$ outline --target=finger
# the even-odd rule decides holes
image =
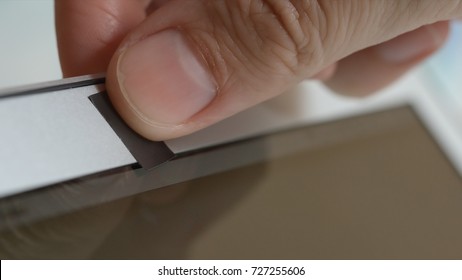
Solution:
[[[123,38],[127,33],[141,22],[146,16],[145,12],[146,4],[141,1],[112,0],[106,1],[82,0],[60,0],[55,2],[55,16],[59,55],[62,69],[64,76],[74,76],[95,73],[105,72],[112,56]]]
[[[403,0],[385,1],[352,0],[338,1],[324,0],[291,1],[287,0],[219,1],[171,0],[157,10],[132,32],[126,38],[111,61],[108,71],[107,84],[111,100],[120,114],[131,127],[149,139],[160,140],[176,137],[191,133],[279,94],[304,79],[312,76],[328,66],[351,54],[422,26],[462,14],[462,4],[458,1]]]
[[[387,42],[363,50],[349,56],[340,61],[334,75],[325,83],[336,92],[343,94],[358,96],[369,94],[386,86],[397,79],[439,49],[447,39],[449,28],[449,23],[445,21],[422,27],[418,29],[399,36]]]

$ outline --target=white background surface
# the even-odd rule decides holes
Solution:
[[[61,78],[61,72],[58,59],[56,43],[56,38],[54,30],[54,4],[52,0],[0,0],[0,88],[33,83],[43,81],[55,80]]]

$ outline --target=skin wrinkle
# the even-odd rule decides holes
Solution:
[[[244,72],[246,71],[252,75],[256,75],[255,70],[261,68],[262,65],[254,64],[260,60],[259,48],[254,45],[255,41],[249,41],[249,28],[246,20],[246,15],[242,13],[247,7],[241,5],[241,8],[236,9],[235,2],[229,1],[218,2],[214,1],[206,1],[210,12],[207,14],[215,15],[212,21],[217,23],[215,29],[215,36],[218,40],[218,44],[219,52],[215,51],[208,59],[217,62],[209,63],[219,68],[226,67],[229,63],[229,69],[219,71],[225,73],[219,78],[219,84],[228,83],[234,79],[230,79],[230,68],[245,68]],[[222,59],[213,58],[217,56]],[[249,64],[248,60],[254,62]],[[243,0],[241,3],[248,2]],[[269,67],[263,67],[265,70]],[[228,62],[226,65],[224,62]],[[204,38],[199,38],[200,40]]]
[[[219,44],[215,44],[218,48],[211,48],[217,50],[218,55],[212,55],[210,49],[204,41],[196,41],[187,34],[203,34],[202,38],[210,38],[208,42],[217,42],[209,35],[211,34],[198,28],[196,29],[187,29],[191,32],[183,32],[183,35],[187,37],[186,41],[189,41],[190,45],[193,49],[194,53],[199,56],[199,60],[209,69],[214,81],[219,81],[216,77],[219,69],[216,64],[227,66],[227,65],[224,61],[220,51]],[[216,90],[216,95],[215,99],[219,99],[222,91],[221,90],[220,83],[215,82]],[[214,24],[212,34],[215,34],[216,30]],[[217,61],[218,57],[222,59],[218,64]],[[196,44],[190,44],[194,42]],[[211,58],[213,59],[206,59]]]
[[[338,39],[337,32],[331,32],[332,29],[336,31],[339,25],[338,21],[328,22],[327,17],[337,19],[333,13],[336,4],[332,4],[332,1],[313,0],[299,1],[294,0],[288,1],[286,1],[292,3],[292,7],[297,10],[298,16],[296,21],[286,20],[285,22],[295,25],[295,28],[285,25],[283,20],[281,24],[286,28],[286,32],[294,45],[293,53],[296,66],[292,66],[293,72],[304,78],[308,77],[315,74],[307,71],[314,69],[324,68],[336,61],[328,61],[332,56],[326,53],[325,51],[333,48],[329,45],[334,35],[336,42]],[[272,0],[274,2],[280,3],[280,1]],[[298,38],[297,33],[301,33]],[[279,12],[275,11],[275,13],[282,14]],[[337,41],[333,46],[338,44]]]
[[[345,34],[343,42],[347,44],[351,44],[356,41],[351,39],[352,38],[357,37],[357,34],[362,34],[369,31],[366,29],[368,28],[366,24],[364,24],[369,18],[369,12],[364,12],[360,17],[354,14],[359,10],[369,11],[370,6],[368,1],[354,2],[350,1],[342,4],[344,5],[340,8],[345,11],[342,15],[348,20],[343,25],[352,26],[345,31],[347,32],[338,32],[341,34]],[[341,45],[340,49],[345,49],[345,47]],[[360,38],[358,41],[359,42],[363,41]]]
[[[308,11],[311,10],[316,10],[319,12],[310,12],[316,15],[316,22],[311,21],[311,24],[315,24],[319,28],[318,33],[320,36],[320,42],[326,42],[328,38],[329,31],[326,27],[330,26],[327,20],[328,9],[325,8],[325,1],[302,1],[303,5],[302,12],[305,13],[305,19],[311,20]],[[338,18],[333,16],[332,20],[335,20],[333,26],[338,25]]]
[[[245,7],[244,12],[249,11],[248,19],[250,23],[245,25],[245,30],[242,35],[237,37],[239,44],[239,49],[245,48],[254,63],[251,66],[253,75],[257,75],[255,72],[261,73],[257,76],[265,77],[270,72],[277,75],[283,76],[288,74],[293,76],[300,73],[299,49],[306,49],[306,37],[300,27],[300,23],[298,18],[294,18],[292,11],[288,11],[285,6],[268,0],[250,2],[246,1],[251,7],[241,4],[240,7]],[[249,36],[249,32],[259,39],[257,42],[257,47],[249,47],[249,40],[242,41]],[[268,53],[278,59],[272,60],[266,59]],[[234,29],[240,29],[235,27],[243,24],[242,21],[234,24]],[[289,0],[285,2],[290,4],[289,8],[296,9]],[[295,25],[295,28],[288,25]]]
[[[234,82],[244,79],[246,87],[259,92],[265,85],[268,75],[281,77],[285,82],[304,79],[316,73],[305,73],[319,67],[323,68],[327,66],[323,59],[323,43],[321,37],[327,37],[326,32],[321,33],[317,28],[301,26],[308,22],[312,22],[311,26],[318,26],[318,21],[326,21],[326,17],[318,8],[317,1],[310,0],[311,6],[315,8],[310,11],[305,10],[306,5],[295,7],[291,1],[285,0],[288,5],[274,4],[276,9],[267,4],[272,0],[261,0],[259,1],[225,1],[221,2],[211,1],[204,1],[210,12],[206,13],[216,16],[211,21],[218,23],[214,25],[217,42],[215,48],[209,47],[215,52],[211,53],[206,47],[201,47],[208,64],[216,77],[217,70],[230,65],[226,71],[218,70],[222,74],[216,79],[221,86],[221,90],[235,87]],[[293,9],[301,10],[302,15],[293,16]],[[305,33],[305,28],[314,35],[309,40]],[[258,83],[252,81],[248,75],[243,75],[241,72],[250,74]],[[244,69],[244,71],[234,72],[230,69]],[[228,34],[216,33],[221,30],[226,30]],[[204,38],[198,37],[196,42],[204,41]],[[274,57],[277,59],[267,59],[267,57]],[[253,37],[257,40],[247,40]]]
[[[452,1],[456,5],[454,7],[450,7],[449,8],[447,4],[445,8],[440,5],[435,5],[435,1],[423,0],[418,1],[414,0],[409,0],[405,2],[406,6],[402,9],[405,13],[406,11],[406,15],[402,15],[406,18],[410,18],[414,17],[421,18],[429,18],[428,15],[416,15],[416,11],[420,11],[422,13],[425,11],[432,11],[434,16],[433,15],[434,20],[433,22],[438,20],[441,16],[441,14],[447,14],[447,11],[450,11],[456,8],[459,3],[460,2],[456,0]]]
[[[392,28],[395,26],[410,26],[407,31],[415,30],[421,26],[431,24],[444,19],[450,19],[447,15],[453,12],[456,14],[460,14],[462,10],[462,0],[456,0],[450,1],[451,4],[442,6],[437,4],[437,1],[429,0],[408,0],[404,1],[391,1],[393,10],[400,12],[394,14],[393,20],[389,19],[383,24],[390,23],[394,25],[391,29],[398,30],[400,28]],[[402,33],[396,34],[388,35],[388,39],[401,34]],[[379,33],[378,35],[384,35]]]
[[[340,16],[339,11],[343,11],[345,10],[345,2],[337,2],[337,9],[326,6],[328,5],[332,5],[332,2],[321,1],[318,1],[318,5],[322,15],[325,15],[322,19],[323,21],[318,23],[321,26],[327,26],[324,28],[324,32],[320,31],[321,36],[320,42],[324,43],[323,49],[328,47],[326,44],[330,45],[333,52],[340,52],[342,44],[339,44],[339,42],[347,42],[348,32],[342,32],[341,27],[346,26],[339,23]],[[327,15],[329,10],[331,15],[328,25]],[[339,7],[340,3],[344,4],[344,5]],[[331,41],[335,39],[335,44]]]
[[[258,60],[258,56],[256,55],[254,46],[253,45],[254,41],[250,42],[248,40],[251,29],[248,27],[247,14],[241,10],[244,6],[243,4],[239,5],[239,9],[235,9],[235,6],[226,1],[225,4],[225,11],[229,17],[229,21],[224,23],[226,24],[224,30],[232,30],[231,36],[228,41],[230,53],[233,53],[236,60],[240,62],[245,66],[249,66],[246,60]],[[251,54],[250,58],[247,54]],[[233,52],[230,50],[236,50]],[[237,2],[241,3],[244,1]],[[237,47],[233,46],[237,45]]]
[[[251,73],[250,68],[243,71],[235,71],[238,69],[249,66],[244,53],[242,53],[240,48],[235,46],[236,38],[240,38],[231,28],[230,32],[228,27],[231,23],[231,16],[227,14],[229,11],[221,6],[215,6],[216,1],[203,1],[207,4],[209,15],[215,16],[210,21],[218,23],[213,25],[212,32],[203,32],[202,36],[196,36],[195,40],[197,44],[202,45],[201,50],[207,61],[207,63],[216,79],[218,84],[217,95],[215,102],[222,98],[222,92],[227,92],[236,88],[242,85],[242,79],[248,79],[247,84],[251,84],[252,78],[249,78],[249,75],[242,75],[242,72],[247,73]]]
[[[217,93],[217,97],[220,98],[221,92],[231,85],[235,74],[234,67],[229,67],[236,64],[239,60],[235,53],[231,51],[229,46],[232,46],[232,38],[227,30],[223,28],[218,28],[221,26],[226,26],[226,21],[229,21],[229,15],[222,14],[225,13],[219,9],[214,5],[214,1],[204,1],[204,6],[208,12],[207,15],[211,15],[210,22],[215,22],[210,33],[206,31],[202,33],[202,36],[197,36],[200,38],[194,38],[196,44],[200,46],[202,54],[211,70],[211,73],[214,75],[218,85]]]
[[[335,52],[343,53],[343,57],[351,54],[352,50],[358,50],[363,43],[363,34],[371,34],[368,29],[371,24],[366,24],[370,18],[369,16],[372,12],[367,12],[370,10],[371,6],[369,1],[361,0],[356,1],[352,0],[347,1],[338,1],[337,8],[338,14],[333,16],[344,20],[336,25],[338,29],[334,35],[337,41],[340,36],[341,45],[337,42]],[[362,11],[360,15],[354,14],[360,11]],[[345,29],[346,26],[350,27]]]
[[[266,24],[261,20],[267,20],[268,17],[274,17],[274,14],[267,9],[263,8],[263,12],[252,12],[248,17],[253,25],[248,31],[255,30],[255,35],[259,39],[255,41],[258,47],[253,49],[254,57],[263,67],[258,66],[256,70],[264,69],[266,70],[262,73],[262,78],[268,74],[277,75],[286,74],[279,69],[287,69],[292,75],[296,74],[292,65],[294,64],[293,59],[289,59],[293,56],[293,49],[289,46],[276,36],[267,35],[268,31],[266,30],[274,28],[265,28]],[[272,57],[279,57],[283,67],[279,67],[279,64],[275,65],[266,59],[260,53],[272,53]]]
[[[319,61],[319,65],[326,65],[325,58],[325,51],[327,47],[329,30],[333,25],[328,23],[327,19],[328,11],[325,7],[325,3],[323,1],[315,0],[309,0],[305,1],[302,1],[302,6],[299,10],[302,24],[302,28],[305,27],[304,33],[311,36],[305,36],[306,42],[299,48],[298,57],[298,61],[312,61],[314,57]],[[309,32],[308,26],[311,28],[317,28],[314,33],[313,31]],[[302,64],[302,67],[307,66]]]
[[[256,77],[260,75],[264,77],[268,70],[270,71],[272,67],[267,60],[263,59],[262,53],[265,53],[267,46],[267,41],[262,32],[268,26],[253,15],[257,14],[264,15],[265,19],[268,15],[267,7],[259,1],[250,2],[248,1],[240,1],[239,9],[235,10],[232,6],[227,5],[233,15],[231,23],[236,31],[236,41],[238,45],[238,48],[243,59],[243,64],[252,75]],[[249,64],[246,60],[253,61]],[[254,40],[249,40],[250,37]]]
[[[285,55],[277,54],[279,59],[292,75],[298,75],[304,64],[302,59],[305,54],[304,50],[311,49],[313,46],[305,40],[307,37],[303,31],[301,19],[298,10],[301,7],[296,7],[290,0],[263,0],[269,8],[277,22],[279,27],[283,34],[274,36],[272,40],[275,41],[281,41],[283,42],[276,45],[286,45],[285,49],[288,50]],[[306,59],[307,60],[314,61],[310,55],[310,59]],[[293,11],[297,11],[295,15]]]
[[[421,1],[415,2],[411,0],[412,1],[400,1],[396,3],[395,2],[396,7],[392,7],[397,11],[401,11],[400,12],[393,15],[395,16],[388,20],[388,22],[391,22],[396,25],[400,25],[404,19],[408,20],[416,16],[415,14],[420,10],[415,10],[421,5]]]
[[[214,6],[211,14],[215,14],[224,28],[216,27],[216,29],[222,32],[215,36],[218,40],[219,51],[215,53],[222,58],[223,66],[231,66],[226,70],[226,74],[218,84],[222,84],[222,90],[226,90],[235,86],[235,82],[241,78],[248,80],[248,85],[252,85],[252,78],[249,78],[248,75],[244,76],[239,72],[234,72],[233,69],[240,69],[244,68],[244,73],[249,73],[254,77],[259,77],[255,69],[262,69],[261,65],[254,63],[260,61],[258,48],[251,45],[256,41],[249,41],[249,30],[245,15],[243,15],[240,9],[236,9],[234,5],[227,5],[231,2],[224,2],[225,5]],[[251,60],[253,63],[249,63]],[[266,66],[264,69],[268,69]]]
[[[365,22],[368,18],[367,13],[357,21],[351,23],[347,20],[331,23],[324,29],[308,30],[309,37],[319,36],[316,40],[297,48],[298,43],[297,39],[308,37],[303,34],[298,38],[292,34],[297,28],[291,29],[291,25],[304,26],[326,26],[320,21],[326,21],[327,17],[332,18],[340,17],[357,18],[356,12],[372,9],[367,0],[331,2],[326,0],[296,1],[282,0],[292,5],[288,8],[279,0],[262,0],[253,2],[245,1],[232,2],[239,4],[233,6],[230,1],[219,2],[214,8],[229,34],[219,34],[219,51],[214,53],[213,58],[218,54],[229,64],[231,69],[244,69],[243,73],[250,73],[250,77],[256,77],[259,83],[249,83],[245,85],[258,91],[268,74],[281,77],[299,75],[304,69],[323,68],[333,62],[322,59],[333,55],[323,53],[328,43],[335,37],[338,52],[345,52],[333,56],[344,56],[350,54],[351,50],[340,49],[342,44],[338,44],[339,36],[346,43],[356,42],[350,49],[362,44],[361,39],[366,28]],[[235,81],[242,81],[242,74],[228,70],[221,85],[226,88],[232,88]],[[390,25],[390,21],[382,18],[378,16],[374,25],[381,25],[380,20]],[[347,33],[342,30],[343,26],[353,23],[354,27]],[[292,15],[291,8],[300,11],[298,17]],[[269,53],[271,58],[276,56],[275,60],[264,59]],[[259,40],[243,40],[253,36]],[[384,3],[384,9],[390,8],[389,3]],[[265,16],[266,20],[259,20],[259,15]],[[285,36],[289,36],[291,40],[281,40]],[[244,77],[244,81],[248,82],[249,78]],[[296,8],[293,3],[299,3]],[[268,6],[270,11],[266,11]],[[272,28],[278,26],[282,28]],[[293,60],[293,56],[298,58]]]

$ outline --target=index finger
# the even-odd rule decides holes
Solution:
[[[86,0],[61,0],[55,2],[55,19],[59,56],[64,77],[103,72],[105,71],[114,52],[127,33],[145,19],[146,15],[145,11],[148,1],[137,1],[115,0],[102,1]]]

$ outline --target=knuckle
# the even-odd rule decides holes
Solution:
[[[331,15],[331,6],[322,5],[322,2],[329,2],[329,0],[227,0],[220,1],[211,0],[200,1],[205,8],[207,19],[203,19],[201,29],[209,32],[200,32],[200,39],[203,56],[221,86],[235,86],[236,81],[251,80],[251,87],[264,87],[268,79],[276,78],[287,83],[289,78],[297,81],[315,74],[332,61],[325,61],[325,47],[329,39],[333,37],[327,17]]]
[[[242,21],[232,21],[234,27],[244,25],[245,31],[236,34],[253,38],[250,42],[255,45],[249,47],[248,43],[244,43],[247,52],[251,52],[252,56],[261,64],[266,71],[271,70],[277,74],[290,72],[290,74],[298,76],[312,74],[307,72],[315,72],[325,64],[324,59],[325,44],[328,38],[326,12],[331,11],[319,3],[323,1],[311,0],[240,0],[236,1]],[[247,42],[247,38],[241,38]]]
[[[324,49],[324,42],[327,36],[325,31],[326,23],[326,19],[325,12],[318,1],[276,0],[265,0],[266,4],[270,7],[272,17],[276,22],[277,27],[273,30],[277,31],[272,36],[284,42],[287,49],[291,50],[294,66],[299,67],[306,67],[308,62],[313,66],[315,66],[322,61]]]

